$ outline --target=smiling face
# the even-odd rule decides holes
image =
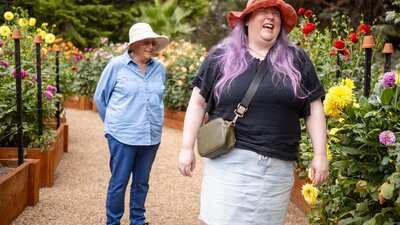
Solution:
[[[156,39],[146,39],[135,42],[130,47],[130,48],[133,54],[137,57],[142,61],[148,61],[154,54],[155,47],[157,43],[155,40]]]
[[[273,7],[271,8],[262,8],[254,11],[251,15],[249,19],[246,23],[248,27],[248,37],[250,46],[259,46],[257,47],[266,46],[271,47],[275,42],[280,32],[281,28],[281,18],[279,10]]]

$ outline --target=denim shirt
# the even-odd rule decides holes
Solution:
[[[122,143],[129,145],[143,145],[141,146],[154,145],[160,143],[161,139],[164,112],[163,99],[166,79],[165,72],[165,67],[158,61],[152,58],[148,63],[144,77],[139,67],[136,63],[132,61],[127,50],[124,54],[111,59],[103,71],[94,94],[94,98],[98,112],[104,124],[104,128],[105,134],[109,134]]]

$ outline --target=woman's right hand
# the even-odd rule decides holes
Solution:
[[[195,167],[195,157],[193,149],[186,149],[182,148],[180,152],[178,166],[180,173],[184,176],[192,177],[192,173]]]

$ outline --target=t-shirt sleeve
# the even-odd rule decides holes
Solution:
[[[297,53],[299,61],[299,71],[301,72],[302,80],[302,85],[307,95],[306,102],[302,111],[300,115],[303,118],[309,116],[311,113],[310,107],[310,103],[318,98],[325,96],[325,91],[320,81],[313,64],[309,57],[303,49],[298,49]]]
[[[215,86],[216,79],[219,73],[218,67],[216,65],[216,61],[218,60],[212,57],[213,53],[210,53],[205,59],[201,66],[200,67],[196,75],[192,81],[192,87],[197,86],[200,90],[200,95],[204,97],[206,102],[208,103],[206,111],[209,112],[214,104],[213,91],[213,90]]]

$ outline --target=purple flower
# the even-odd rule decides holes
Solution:
[[[384,88],[388,88],[393,86],[394,85],[396,81],[396,77],[395,73],[391,72],[387,72],[385,73],[384,73],[382,81]]]
[[[104,37],[102,38],[101,39],[101,44],[105,44],[108,40],[108,38]]]
[[[37,78],[38,78],[36,74],[34,74],[33,76],[32,74],[32,79],[37,82]]]
[[[379,140],[382,144],[386,146],[390,146],[394,144],[396,142],[396,138],[394,134],[394,133],[389,130],[387,130],[382,132],[381,132],[379,136]]]
[[[48,91],[52,92],[53,93],[57,92],[57,88],[51,85],[48,85],[46,89]]]
[[[4,66],[6,68],[10,67],[9,66],[9,64],[4,60],[0,60],[0,64]]]
[[[45,90],[44,93],[45,98],[49,100],[53,98],[53,95],[51,91]]]
[[[1,38],[0,41],[0,49],[4,44],[4,42]]]
[[[25,72],[22,68],[21,71],[21,80],[25,78],[26,76],[26,70]],[[15,79],[17,76],[17,72],[14,68],[13,75]]]

